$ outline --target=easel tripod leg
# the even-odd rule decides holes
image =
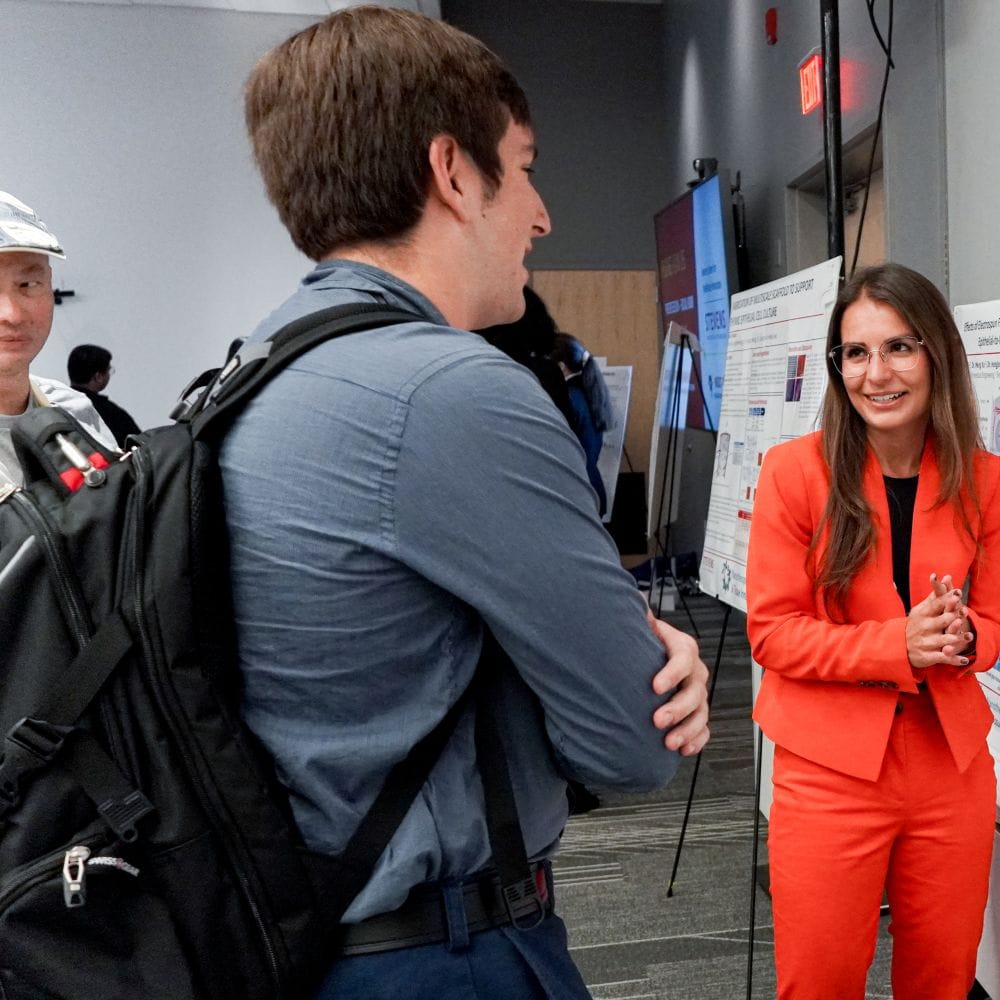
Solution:
[[[703,751],[700,751],[696,758],[691,780],[687,802],[668,888],[668,898],[672,898],[682,849],[690,816]],[[732,608],[727,604],[722,624],[720,637],[708,693],[708,707],[711,708],[720,668],[723,649]]]
[[[760,812],[763,748],[763,732],[758,726],[755,777],[754,814],[750,893],[750,903],[746,992],[746,1000],[752,1000],[752,977],[754,953],[756,897],[758,850],[759,846]]]

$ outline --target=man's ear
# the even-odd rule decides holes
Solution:
[[[446,134],[439,134],[432,139],[428,151],[428,156],[431,172],[429,197],[434,199],[443,207],[452,212],[463,222],[471,218],[474,207],[473,199],[479,194],[478,171],[470,158],[454,138]]]

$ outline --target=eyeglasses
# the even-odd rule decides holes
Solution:
[[[923,341],[915,336],[907,335],[889,339],[876,349],[870,351],[861,344],[849,343],[838,345],[827,353],[837,369],[845,378],[856,378],[865,374],[872,356],[877,353],[883,363],[888,365],[893,371],[900,372],[910,370],[916,366]]]

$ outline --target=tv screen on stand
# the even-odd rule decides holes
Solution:
[[[714,430],[718,427],[728,335],[730,295],[738,289],[730,182],[726,172],[722,171],[700,182],[657,214],[654,221],[658,270],[658,294],[662,333],[672,320],[697,336],[701,349],[698,359],[701,390],[689,357],[685,360],[687,405],[682,408],[680,425]]]

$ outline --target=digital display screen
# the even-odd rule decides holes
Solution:
[[[658,294],[663,332],[673,321],[697,337],[702,351],[696,353],[698,372],[694,370],[689,351],[682,359],[685,398],[680,405],[680,425],[714,430],[718,427],[728,337],[730,296],[736,289],[735,251],[728,175],[719,173],[700,183],[655,216],[655,230],[658,273]]]

